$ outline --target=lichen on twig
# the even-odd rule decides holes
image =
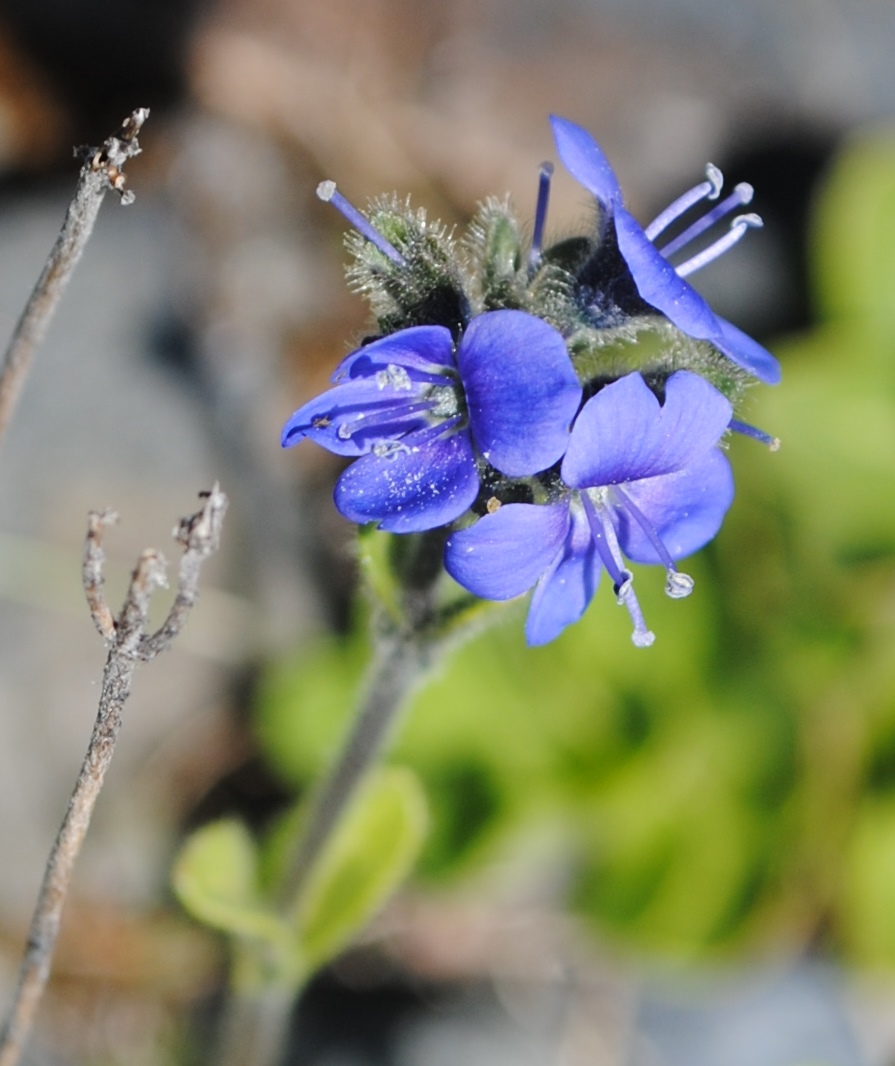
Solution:
[[[134,201],[134,193],[127,188],[123,165],[141,152],[137,137],[149,113],[149,108],[137,108],[125,119],[120,128],[99,147],[75,149],[75,155],[83,160],[77,188],[68,208],[62,227],[41,274],[19,319],[0,364],[0,438],[5,431],[18,398],[34,351],[43,339],[62,292],[70,279],[92,232],[99,209],[106,192],[113,188],[124,206]]]

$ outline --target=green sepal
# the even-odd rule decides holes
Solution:
[[[424,841],[428,825],[428,812],[424,793],[416,776],[404,768],[389,767],[379,769],[365,782],[314,865],[296,903],[293,934],[296,953],[308,973],[326,964],[344,949],[405,878],[416,861]]]
[[[411,629],[421,636],[438,636],[437,626],[432,629],[437,613],[435,591],[444,574],[443,560],[444,544],[449,531],[445,528],[410,534],[388,534],[370,525],[361,528],[359,539],[361,569],[369,593],[382,615],[380,622],[395,631]]]
[[[450,232],[441,222],[428,220],[424,209],[412,209],[408,201],[393,195],[375,200],[366,213],[371,225],[403,256],[404,264],[394,264],[358,233],[348,234],[346,245],[353,260],[347,271],[349,283],[369,300],[380,332],[385,335],[413,326],[438,324],[447,328],[457,338],[469,316],[469,304],[455,242]]]
[[[479,294],[482,311],[501,309],[525,309],[527,301],[525,295],[527,276],[523,268],[523,245],[519,224],[507,201],[489,197],[479,208],[469,228],[466,244],[472,260],[471,275],[478,279]]]
[[[631,318],[621,327],[597,328],[581,323],[568,339],[569,350],[575,370],[583,384],[592,388],[618,379],[636,370],[660,394],[668,377],[677,370],[689,370],[705,378],[735,405],[743,396],[751,377],[710,345],[691,338],[662,316],[646,314]]]

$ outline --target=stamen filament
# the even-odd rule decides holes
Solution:
[[[381,438],[373,445],[372,452],[382,459],[399,454],[400,452],[409,453],[415,452],[426,446],[431,442],[446,438],[453,432],[461,420],[462,416],[456,415],[444,421],[406,432],[402,430],[402,436],[392,440]]]
[[[747,436],[760,442],[766,445],[770,451],[778,451],[781,445],[781,440],[777,437],[773,437],[767,433],[750,424],[736,420],[731,420],[728,427],[731,431]]]
[[[421,444],[439,440],[450,436],[463,420],[463,414],[457,414],[412,433],[414,443],[417,447]]]
[[[673,559],[655,528],[622,488],[616,485],[611,490],[621,507],[631,515],[643,531],[653,547],[666,570],[666,594],[673,598],[682,598],[688,596],[692,591],[694,583],[692,577],[679,571]]]
[[[406,260],[368,221],[338,190],[335,182],[328,180],[320,183],[317,188],[317,197],[324,202],[330,202],[357,231],[393,262],[397,265],[403,267],[407,266]]]
[[[395,432],[407,432],[406,427],[402,429],[402,423],[416,415],[431,409],[434,405],[430,400],[413,403],[391,401],[374,407],[370,404],[342,406],[330,421],[339,421],[337,436],[346,441],[358,433],[367,433],[384,426],[393,426]],[[356,410],[360,415],[354,418],[350,417]]]
[[[720,193],[723,183],[723,176],[720,170],[712,164],[708,164],[706,168],[707,180],[695,186],[674,201],[667,207],[646,227],[644,232],[649,240],[653,241],[670,225],[691,207],[703,199],[716,199]]]
[[[537,203],[529,257],[529,267],[532,271],[537,267],[540,261],[548,206],[551,180],[554,168],[552,163],[548,161],[541,164],[539,172],[539,181]]]
[[[696,221],[676,238],[660,249],[661,253],[666,259],[685,246],[708,229],[732,210],[739,206],[743,206],[750,203],[754,194],[754,188],[747,183],[740,183],[735,188],[731,195]]]
[[[732,221],[730,231],[707,248],[675,268],[677,274],[682,278],[686,277],[702,268],[717,258],[738,242],[749,228],[760,228],[763,224],[761,218],[756,214],[752,213],[738,216]]]
[[[625,571],[625,580],[616,588],[618,604],[627,608],[634,627],[631,638],[636,647],[649,647],[655,642],[655,634],[647,627],[640,605],[633,588],[633,576],[629,571]]]
[[[632,640],[637,647],[648,647],[655,641],[655,635],[648,629],[633,587],[633,575],[625,567],[622,553],[608,512],[604,505],[594,502],[588,493],[583,492],[581,498],[598,553],[613,583],[619,605],[625,606],[633,623]]]
[[[617,556],[613,554],[607,539],[606,525],[609,524],[607,515],[605,523],[603,514],[598,515],[593,502],[589,494],[585,492],[580,495],[594,542],[603,564],[615,586],[619,586],[623,581],[624,562],[616,541],[616,548]]]

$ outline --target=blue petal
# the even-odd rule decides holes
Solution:
[[[294,412],[284,427],[281,441],[283,447],[293,446],[306,437],[335,454],[352,457],[366,454],[377,440],[390,440],[426,426],[427,422],[422,413],[408,413],[408,407],[417,398],[413,392],[380,385],[375,381],[360,379],[345,382],[318,396]],[[364,422],[375,417],[377,423],[367,432],[363,431]],[[344,426],[343,436],[339,431]]]
[[[778,361],[764,348],[741,331],[714,313],[706,301],[685,279],[681,278],[648,238],[639,223],[623,208],[619,207],[614,215],[619,249],[630,271],[638,291],[644,301],[662,313],[676,326],[691,337],[710,342],[735,363],[762,381],[773,385],[781,380]]]
[[[475,316],[463,336],[457,354],[458,367],[464,385],[473,439],[486,461],[508,476],[527,476],[549,468],[562,457],[568,444],[571,423],[580,403],[582,390],[561,335],[545,321],[518,310],[499,310]]]
[[[526,637],[528,645],[540,645],[555,639],[565,627],[577,621],[587,608],[597,588],[602,570],[602,565],[594,543],[584,510],[580,505],[570,507],[571,523],[561,552],[555,558],[547,572],[540,578],[533,594],[526,625]]]
[[[561,550],[569,527],[569,511],[566,505],[505,504],[495,512],[481,518],[475,525],[452,534],[448,539],[445,550],[445,566],[448,572],[459,584],[481,598],[499,600],[514,598],[531,588]]]
[[[575,422],[570,443],[561,467],[563,480],[573,488],[598,487],[625,483],[658,476],[686,467],[716,444],[727,427],[732,413],[730,402],[702,377],[689,371],[677,371],[666,381],[665,402],[662,407],[639,373],[634,372],[606,386],[586,403]]]
[[[671,474],[626,485],[625,491],[636,506],[653,526],[672,557],[678,559],[697,551],[716,535],[733,500],[734,486],[730,465],[725,455],[715,447],[705,456],[684,469]],[[612,509],[622,551],[633,561],[647,563],[661,563],[655,550],[641,528],[622,507]]]
[[[432,429],[405,437],[398,450],[389,456],[365,455],[350,466],[337,483],[334,495],[336,506],[345,517],[357,523],[378,522],[383,530],[401,533],[419,532],[448,524],[467,510],[475,500],[479,484],[472,447],[467,433],[455,433],[443,438],[433,438]]]
[[[600,201],[601,205],[612,211],[623,203],[621,188],[613,169],[594,138],[584,129],[571,121],[557,116],[550,116],[557,152],[563,164],[570,174]]]
[[[720,330],[717,336],[710,338],[712,343],[735,363],[748,371],[760,380],[768,384],[778,384],[781,379],[781,371],[779,363],[773,355],[757,342],[735,326],[719,316],[715,316]]]
[[[455,368],[452,339],[449,330],[442,326],[428,325],[404,329],[363,346],[346,357],[335,370],[332,380],[337,382],[347,377],[369,376],[387,368],[391,363],[403,367],[409,371],[420,371],[428,381],[429,375],[440,370]]]

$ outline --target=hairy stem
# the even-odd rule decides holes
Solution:
[[[432,646],[411,634],[396,634],[386,638],[379,649],[367,690],[336,760],[312,798],[306,826],[296,855],[283,885],[282,902],[287,908],[294,902],[315,862],[367,772],[378,762],[409,695],[425,675],[432,658]]]
[[[352,721],[337,758],[311,798],[307,822],[281,887],[280,904],[285,912],[291,912],[315,864],[366,775],[378,763],[410,694],[426,675],[434,650],[432,642],[413,632],[389,633],[381,642],[364,697]],[[278,986],[248,997],[233,996],[226,1007],[219,1044],[213,1061],[219,1066],[275,1066],[283,1060],[298,991],[286,993]]]
[[[435,586],[442,569],[442,552],[446,531],[439,530],[396,540],[393,564],[403,587],[402,622],[375,631],[376,651],[367,684],[334,762],[309,798],[307,820],[280,885],[278,903],[285,916],[295,911],[309,876],[367,775],[380,760],[411,694],[422,682],[445,643],[435,624]],[[220,1041],[213,1060],[217,1066],[275,1066],[283,1060],[290,1033],[290,1023],[299,989],[285,995],[282,987],[273,986],[249,996],[233,996],[225,1011]]]

